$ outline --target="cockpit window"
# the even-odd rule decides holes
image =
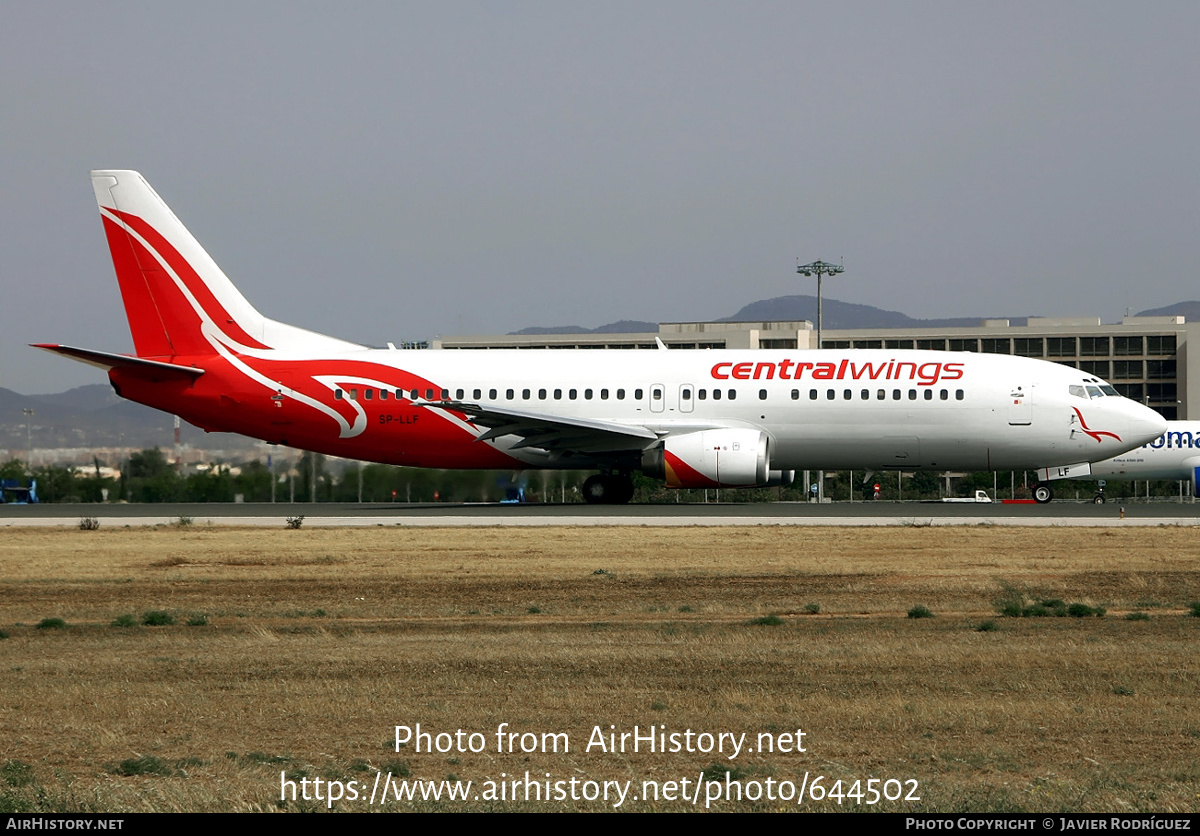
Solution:
[[[1120,396],[1115,388],[1109,384],[1098,381],[1090,381],[1085,385],[1074,384],[1069,386],[1069,391],[1070,395],[1086,399],[1093,399],[1108,396]]]

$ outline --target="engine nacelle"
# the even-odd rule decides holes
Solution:
[[[742,429],[719,429],[670,436],[642,454],[642,470],[647,475],[664,480],[669,487],[684,488],[729,487],[749,487],[766,485],[774,475],[785,479],[788,472],[770,471],[770,443],[768,435],[760,430]]]

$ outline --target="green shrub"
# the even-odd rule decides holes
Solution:
[[[119,616],[111,622],[111,626],[116,627],[134,627],[138,624],[136,617],[132,614],[124,614]]]
[[[805,605],[805,612],[811,614],[819,614],[821,610],[821,605],[815,602],[811,602]]]
[[[753,619],[747,623],[751,625],[758,626],[778,626],[784,624],[784,622],[778,615],[772,614]]]
[[[120,774],[127,776],[146,775],[170,776],[173,771],[165,762],[155,756],[141,756],[136,758],[131,758],[121,762],[116,771]]]
[[[982,632],[992,632],[998,630],[998,626],[995,620],[987,620],[978,625],[975,631]]]
[[[923,605],[916,605],[907,612],[907,617],[911,619],[928,618],[934,617],[934,615],[930,609]]]
[[[59,617],[52,617],[48,618],[45,618],[35,626],[38,629],[63,629],[67,627],[65,620]]]
[[[169,613],[165,611],[149,611],[143,614],[142,624],[148,626],[164,626],[173,625],[175,621],[174,617]]]
[[[11,787],[18,788],[34,784],[34,775],[32,766],[19,760],[7,760],[0,768],[0,777]]]

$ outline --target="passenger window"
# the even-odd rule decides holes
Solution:
[[[816,400],[818,397],[818,390],[814,389],[810,389],[809,396],[809,400]]]
[[[335,399],[340,400],[344,398],[343,390],[338,387],[335,391]]]
[[[964,399],[964,390],[958,389],[956,392],[956,400],[960,400],[960,401]]]
[[[940,400],[948,400],[948,391],[943,388],[940,392]]]
[[[527,400],[531,398],[531,389],[522,389],[522,399]]]
[[[440,389],[440,396],[441,400],[449,400],[449,389]]]
[[[835,390],[829,389],[827,392],[827,400],[834,400],[836,396]]]
[[[870,391],[867,389],[862,389],[860,395],[862,400],[870,400]]]
[[[538,396],[539,400],[545,400],[547,397],[547,390],[543,388],[544,389],[539,389]]]
[[[720,400],[722,396],[722,392],[718,389],[714,389],[712,395],[714,400]]]
[[[569,395],[569,399],[573,400],[577,399],[577,389],[570,389],[568,395]]]
[[[609,389],[600,389],[600,398],[606,401],[609,397]]]
[[[410,393],[410,400],[416,400],[419,398],[419,394],[418,390],[414,388]]]
[[[877,392],[877,400],[884,400],[886,397],[886,391],[880,388]]]
[[[387,400],[389,397],[389,390],[383,389],[379,392],[381,400]]]
[[[507,400],[511,400],[515,398],[515,393],[513,389],[507,389],[505,396]]]
[[[464,399],[464,394],[465,394],[463,389],[459,388],[456,391],[455,399],[460,401]]]
[[[662,399],[663,395],[661,388],[655,387],[652,391],[652,399],[657,401]]]
[[[616,392],[616,396],[618,400],[623,400],[625,397],[625,389],[618,389]]]
[[[902,396],[901,394],[901,390],[895,389],[893,392],[893,400],[900,400]]]
[[[736,398],[737,392],[733,389],[728,389],[728,399],[733,400]]]
[[[691,399],[691,390],[687,389],[683,389],[681,393],[681,399],[686,401]]]
[[[703,389],[697,390],[697,398],[700,400],[705,400],[707,397],[707,390]]]
[[[478,400],[482,398],[482,393],[480,389],[473,389],[473,399]]]
[[[350,400],[357,400],[358,392],[357,388],[352,388],[348,391],[350,391]]]
[[[489,390],[489,400],[495,400],[497,397],[497,390],[493,388]]]
[[[364,400],[373,400],[374,389],[365,389],[364,392]]]
[[[434,389],[426,389],[426,394],[425,396],[427,400],[433,400],[434,396]]]
[[[593,397],[593,390],[589,388],[584,390],[584,395],[585,399],[591,400]]]
[[[933,391],[930,389],[926,389],[924,392],[924,400],[933,400]]]
[[[791,400],[798,400],[800,395],[799,390],[794,388],[791,392]]]
[[[917,390],[911,388],[908,392],[908,400],[917,400]]]
[[[643,394],[644,396],[643,390],[639,388],[635,390],[634,399],[639,401],[643,399]]]
[[[555,400],[562,400],[562,389],[555,389],[553,396]]]
[[[759,389],[759,400],[767,400],[767,389]]]

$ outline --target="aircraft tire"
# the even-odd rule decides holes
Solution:
[[[1097,495],[1092,499],[1093,504],[1105,504],[1106,500],[1105,496],[1101,495]]]
[[[632,497],[634,491],[632,479],[627,475],[610,475],[596,474],[586,479],[582,487],[582,491],[585,501],[590,504],[624,504],[629,502]]]
[[[583,484],[582,493],[586,503],[591,504],[605,504],[609,502],[610,487],[608,478],[598,473],[587,478]]]
[[[1049,503],[1053,498],[1053,492],[1049,484],[1044,483],[1040,483],[1034,486],[1033,495],[1036,502],[1040,504]]]

